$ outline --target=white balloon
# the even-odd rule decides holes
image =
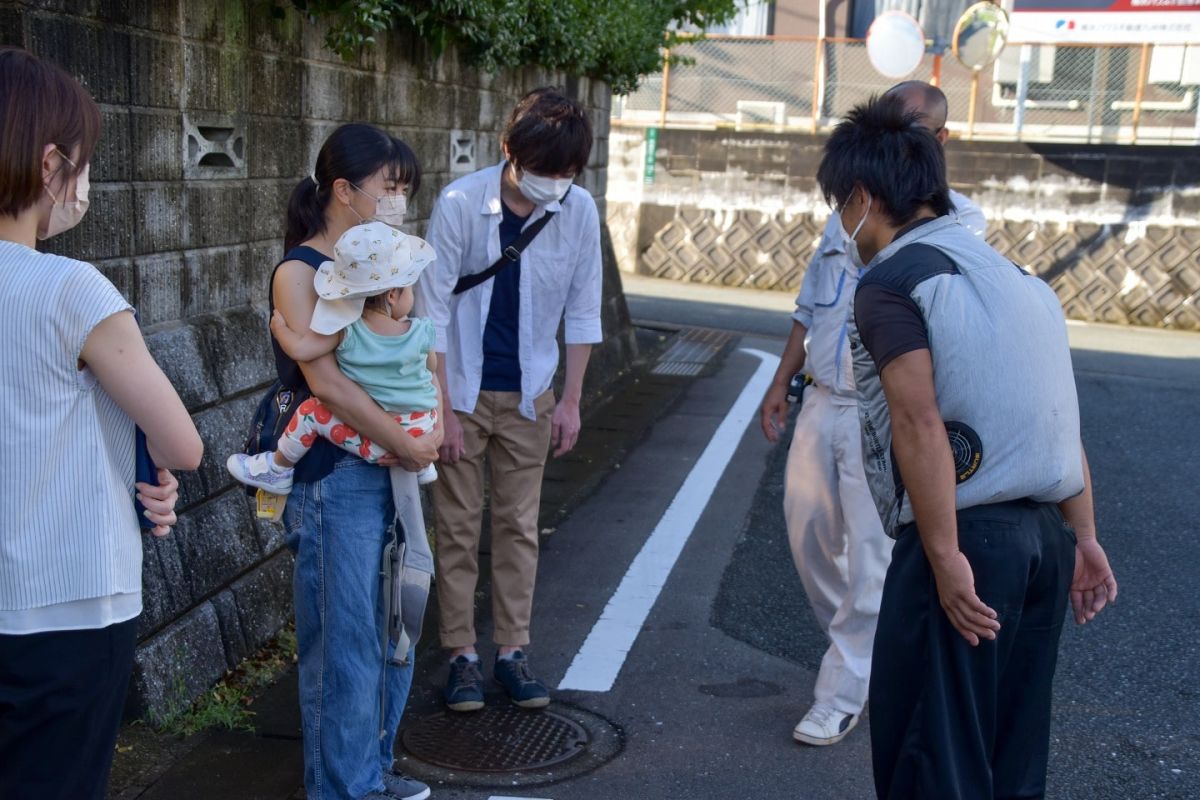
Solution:
[[[925,36],[918,22],[911,16],[901,11],[886,11],[877,17],[869,28],[866,39],[867,53],[872,66],[887,78],[902,78],[914,71],[920,63],[925,53]]]

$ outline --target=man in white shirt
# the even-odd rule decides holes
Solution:
[[[804,393],[786,466],[784,504],[790,544],[799,575],[819,624],[830,639],[814,689],[815,702],[793,731],[795,740],[818,746],[836,744],[855,727],[867,698],[875,629],[892,543],[885,534],[865,479],[857,401],[847,329],[861,272],[850,257],[840,216],[833,212],[802,282],[790,337],[773,382],[762,404],[762,428],[769,441],[776,442],[787,418],[787,385],[802,368],[813,382]],[[918,80],[892,86],[886,94],[900,96],[909,110],[919,112],[925,125],[943,145],[948,136],[946,99],[941,90]],[[955,217],[974,234],[982,236],[987,223],[982,212],[966,196],[950,191]]]
[[[485,460],[490,466],[493,637],[498,649],[493,674],[516,705],[538,709],[550,703],[548,689],[532,674],[526,657],[538,552],[538,512],[544,463],[550,446],[557,458],[573,449],[579,433],[582,384],[592,344],[602,341],[600,315],[602,281],[599,217],[592,195],[572,183],[587,164],[593,140],[589,118],[581,105],[551,89],[537,89],[518,102],[503,134],[504,162],[456,180],[442,192],[432,214],[427,237],[438,257],[417,285],[417,312],[432,318],[437,334],[438,374],[445,401],[455,413],[444,413],[445,437],[440,451],[439,480],[431,486],[436,520],[436,561],[441,644],[450,651],[450,672],[444,698],[451,711],[476,711],[484,706],[474,621]],[[563,394],[557,401],[550,386],[559,362],[557,330],[563,321],[566,358]],[[501,265],[494,275],[468,287],[462,280]]]

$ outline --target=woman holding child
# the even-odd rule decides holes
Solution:
[[[307,796],[312,800],[421,800],[430,794],[427,786],[392,772],[394,738],[412,680],[412,665],[386,667],[380,635],[383,614],[379,577],[380,560],[391,533],[395,513],[389,471],[379,466],[398,465],[415,473],[435,461],[442,436],[440,423],[416,436],[338,365],[347,341],[419,330],[406,319],[412,289],[395,280],[381,300],[369,304],[359,300],[356,321],[343,328],[318,324],[318,334],[337,334],[337,338],[304,354],[295,348],[299,335],[310,330],[319,298],[313,281],[317,270],[335,260],[335,247],[350,228],[372,221],[396,228],[403,222],[407,195],[419,187],[420,167],[410,147],[371,125],[353,124],[337,128],[322,146],[313,173],[298,184],[289,202],[284,259],[274,271],[270,306],[282,316],[273,323],[276,362],[281,384],[320,400],[321,419],[331,412],[343,425],[393,455],[372,463],[319,436],[306,437],[307,453],[294,451],[286,473],[292,484],[283,517],[290,547],[296,552],[294,585]],[[284,353],[280,340],[299,356],[316,358],[298,363]],[[264,460],[257,469],[273,468]]]

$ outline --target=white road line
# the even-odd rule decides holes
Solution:
[[[779,362],[777,356],[754,349],[743,348],[739,351],[758,357],[761,363],[731,408],[638,554],[580,649],[559,685],[559,689],[605,692],[611,689],[646,619],[737,447],[749,423],[757,419],[762,398]]]
[[[490,796],[487,800],[549,800],[545,798],[529,798],[510,796]]]

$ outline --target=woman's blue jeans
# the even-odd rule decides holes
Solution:
[[[390,539],[394,513],[388,470],[352,457],[339,458],[332,473],[319,481],[294,485],[283,514],[288,546],[295,552],[294,595],[299,666],[299,696],[302,719],[306,792],[310,800],[358,800],[368,793],[383,790],[382,772],[392,765],[394,740],[412,682],[412,659],[407,667],[384,666],[382,598],[380,588],[380,565],[384,547]],[[386,699],[387,712],[381,716],[381,697]]]

